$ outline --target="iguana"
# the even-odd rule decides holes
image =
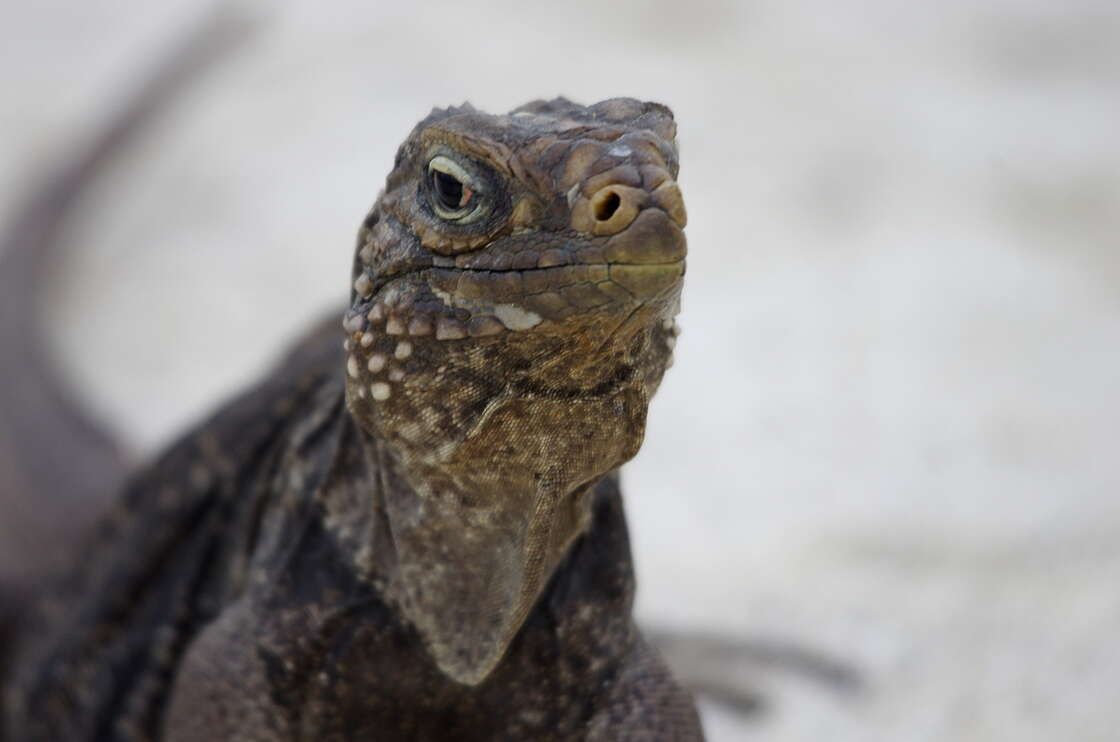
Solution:
[[[6,742],[75,740],[702,740],[695,706],[636,628],[632,616],[634,578],[616,470],[640,447],[649,402],[671,358],[686,250],[675,124],[667,107],[620,97],[586,107],[559,98],[529,103],[498,117],[463,106],[432,111],[401,145],[385,187],[360,228],[345,319],[316,328],[271,374],[132,477],[81,551],[81,564],[21,627],[5,686],[4,725]]]

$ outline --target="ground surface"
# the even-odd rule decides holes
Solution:
[[[857,696],[836,695],[793,674],[774,672],[758,680],[771,699],[770,713],[748,722],[707,706],[709,735],[720,740],[1113,740],[1120,720],[1114,696],[1120,684],[1120,465],[1116,454],[1120,405],[1120,143],[1120,6],[1107,2],[944,2],[935,4],[662,2],[555,2],[527,17],[524,5],[404,4],[375,12],[367,2],[281,5],[252,43],[184,98],[88,201],[69,237],[80,253],[57,282],[50,320],[70,375],[139,450],[150,452],[265,367],[288,337],[345,294],[353,233],[380,186],[398,141],[431,106],[463,101],[496,110],[560,92],[583,102],[620,94],[663,100],[678,112],[691,253],[677,364],[654,405],[646,447],[626,475],[641,581],[640,614],[652,622],[811,645],[846,659],[866,673],[867,689]],[[0,7],[1,209],[90,124],[110,110],[198,3],[49,2]]]

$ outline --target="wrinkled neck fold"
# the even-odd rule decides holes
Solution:
[[[418,631],[434,662],[448,677],[470,686],[482,682],[497,666],[569,547],[589,523],[591,482],[572,487],[549,473],[530,486],[494,492],[471,491],[468,483],[426,467],[411,472],[389,444],[369,436],[367,445],[376,459],[379,495],[392,554],[390,573],[384,575],[389,595]]]

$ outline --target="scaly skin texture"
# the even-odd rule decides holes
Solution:
[[[20,642],[15,678],[6,691],[7,740],[615,740],[701,740],[694,706],[632,624],[633,571],[615,472],[641,445],[648,404],[670,359],[685,256],[684,208],[676,182],[675,126],[668,108],[623,98],[585,108],[558,98],[492,117],[466,106],[432,112],[402,145],[387,184],[360,231],[344,340],[335,329],[319,328],[260,386],[238,399],[133,480],[118,508],[103,522],[82,568],[42,608],[37,630]]]

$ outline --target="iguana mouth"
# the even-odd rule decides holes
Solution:
[[[425,271],[425,279],[434,286],[464,299],[503,301],[556,292],[576,308],[589,309],[617,300],[642,301],[655,298],[676,284],[684,274],[685,260],[681,259],[664,262],[611,262],[557,266],[519,270],[515,269],[433,268]]]
[[[630,313],[638,306],[657,301],[680,289],[686,263],[681,259],[664,263],[607,263],[545,267],[523,270],[482,270],[470,268],[429,268],[399,276],[374,298],[373,315],[412,314],[440,307],[425,307],[425,287],[438,298],[444,309],[462,319],[462,311],[468,313],[471,319],[494,317],[508,330],[526,330],[544,322],[560,322],[574,316],[598,313]],[[400,300],[411,293],[412,300]],[[375,308],[380,305],[385,307],[380,312]]]

